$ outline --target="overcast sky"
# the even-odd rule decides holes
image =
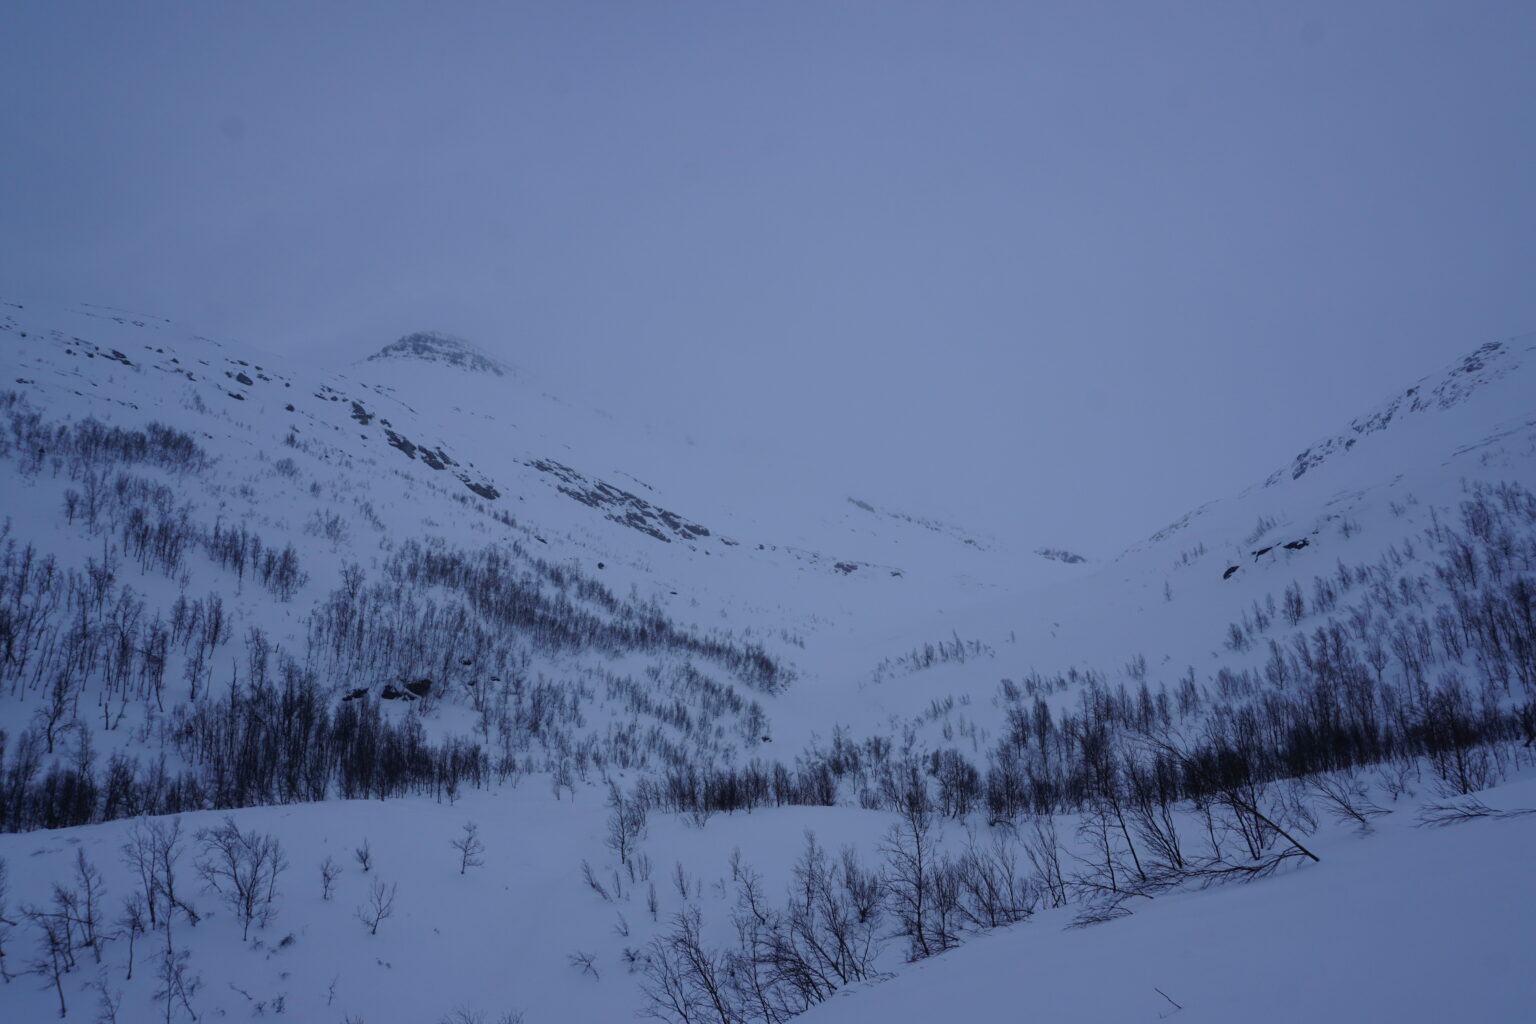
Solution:
[[[9,0],[0,14],[0,291],[16,298],[89,300],[157,313],[273,351],[346,362],[418,327],[454,331],[540,376],[552,390],[618,411],[632,408],[754,453],[799,453],[819,466],[848,465],[849,490],[1040,542],[1110,554],[1199,503],[1245,486],[1383,396],[1480,343],[1536,328],[1536,3],[890,3],[301,3],[86,4]]]

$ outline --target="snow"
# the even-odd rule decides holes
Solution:
[[[715,818],[701,831],[674,817],[657,817],[641,847],[652,862],[661,924],[647,915],[644,881],[615,903],[602,901],[582,880],[581,861],[590,860],[606,881],[613,868],[601,844],[607,811],[599,787],[580,787],[574,799],[553,800],[546,786],[530,781],[516,790],[470,793],[452,806],[424,800],[352,801],[241,810],[239,826],[279,836],[290,867],[281,878],[277,917],[242,947],[238,922],[208,894],[199,892],[192,866],[197,844],[189,841],[181,878],[203,920],[193,930],[178,924],[178,941],[192,943],[204,990],[199,1009],[219,1007],[238,1020],[255,1012],[233,985],[269,1007],[281,996],[297,1020],[434,1020],[463,1003],[494,1016],[508,1010],[524,1010],[529,1021],[627,1020],[641,1001],[636,977],[623,966],[623,948],[639,949],[682,905],[671,879],[678,862],[712,905],[711,892],[729,878],[728,860],[734,848],[782,889],[806,828],[833,850],[848,842],[867,844],[889,819],[866,812],[805,808]],[[106,877],[109,900],[126,895],[134,884],[117,854],[132,821],[0,837],[0,854],[10,866],[12,892],[39,895],[73,870],[75,850],[82,850]],[[125,1021],[154,1018],[153,939],[140,938],[134,981],[112,981],[125,992]],[[46,1020],[56,1008],[53,995],[24,978],[0,990],[0,1003],[11,1006],[7,1020]],[[395,912],[372,936],[354,914],[374,878],[399,886]],[[466,821],[476,821],[486,848],[485,866],[459,874],[458,854],[448,845]],[[331,901],[322,900],[319,863],[328,854],[344,867]],[[596,953],[597,980],[570,966],[569,957],[579,951]],[[218,823],[221,813],[183,815],[185,835]],[[373,872],[362,873],[352,853],[366,838],[373,854]],[[122,941],[108,945],[107,962],[120,966],[127,960]],[[633,933],[627,938],[614,932],[622,915]],[[94,965],[81,972],[80,985],[94,977]]]
[[[470,547],[514,543],[597,578],[617,596],[652,603],[684,627],[760,643],[796,673],[784,693],[760,695],[773,742],[760,748],[731,738],[720,757],[792,759],[839,727],[926,749],[986,750],[1002,730],[998,681],[1076,670],[1127,683],[1140,656],[1155,683],[1260,665],[1263,652],[1224,649],[1225,630],[1254,602],[1413,542],[1480,482],[1536,482],[1536,338],[1514,339],[1427,377],[1273,472],[1267,467],[1126,552],[1077,564],[1039,556],[1052,538],[991,537],[785,467],[760,464],[646,424],[621,424],[517,370],[474,372],[473,349],[432,335],[427,362],[408,352],[323,372],[124,311],[0,304],[0,377],[51,418],[140,426],[155,418],[192,433],[217,461],[200,477],[144,468],[209,520],[240,521],[300,550],[312,582],[288,605],[196,557],[177,581],[125,565],[122,578],[155,608],[187,594],[220,593],[239,620],[298,650],[306,617],[351,562],[375,576],[408,538]],[[494,1017],[515,1008],[535,1022],[629,1020],[644,1001],[624,950],[641,951],[684,903],[670,878],[680,863],[713,942],[730,941],[730,855],[737,849],[780,895],[809,829],[832,851],[851,843],[869,863],[893,816],[852,806],[779,808],[712,818],[702,827],[654,813],[642,844],[659,897],[656,920],[646,908],[646,881],[613,883],[600,770],[556,800],[542,772],[440,803],[422,797],[239,809],[239,826],[278,835],[289,859],[275,921],[242,946],[233,916],[200,891],[201,925],[177,929],[204,984],[195,1004],[210,1019],[289,1013],[295,1020],[433,1020],[462,1004]],[[1244,886],[1161,894],[1118,922],[1069,930],[1070,910],[1049,911],[917,965],[902,964],[898,940],[882,955],[890,980],[844,990],[805,1021],[874,1020],[1496,1020],[1528,1017],[1536,982],[1520,957],[1536,897],[1528,878],[1536,816],[1418,829],[1406,797],[1369,837],[1328,825],[1312,840],[1323,861]],[[0,837],[15,906],[43,901],[82,849],[103,872],[113,901],[131,887],[117,853],[130,821]],[[79,569],[100,547],[59,514],[70,479],[0,467],[0,512],[14,536]],[[572,740],[601,736],[628,716],[604,694],[606,678],[678,667],[673,656],[538,653],[527,675],[592,689]],[[573,497],[537,461],[550,460],[709,530],[707,537],[657,539]],[[371,937],[353,914],[367,887],[351,852],[366,837],[378,859],[373,875],[400,886],[397,912]],[[164,1019],[150,968],[121,980],[122,941],[107,946],[126,1021]],[[42,1021],[56,1014],[53,995],[25,976],[0,987],[0,1020]],[[153,753],[155,721],[136,712],[120,731],[95,730],[97,749]],[[466,731],[474,716],[461,697],[389,715],[420,715],[435,735]],[[487,863],[461,876],[449,842],[466,820],[479,822]],[[1496,807],[1536,807],[1536,779],[1522,777],[1481,796]],[[441,471],[402,453],[386,430],[454,460]],[[91,965],[70,979],[71,1020],[89,1014]],[[0,728],[19,733],[36,707],[5,693]],[[334,900],[321,900],[318,864],[328,854],[345,866]],[[931,645],[954,645],[960,656],[921,668],[908,656]],[[582,881],[585,859],[616,898],[605,901]],[[6,945],[11,971],[31,947],[18,931]],[[205,811],[183,816],[188,834],[223,818]],[[592,953],[598,978],[571,964],[576,953]],[[1059,709],[1079,699],[1077,686],[1048,698]],[[499,497],[481,502],[468,484],[492,484]],[[965,832],[950,823],[945,841],[955,849]],[[194,890],[191,847],[182,866]],[[334,537],[315,525],[339,517]]]
[[[1131,917],[1082,929],[1063,929],[1062,912],[1041,914],[1029,922],[979,936],[960,948],[900,971],[890,982],[845,992],[799,1018],[809,1024],[878,1020],[894,1024],[955,1020],[1036,1020],[1064,1024],[1173,1020],[1183,1024],[1199,1022],[1392,1021],[1396,1023],[1527,1020],[1536,990],[1525,952],[1529,922],[1536,911],[1536,888],[1530,884],[1530,851],[1536,847],[1536,815],[1439,829],[1417,829],[1404,814],[1393,814],[1369,838],[1335,833],[1314,845],[1323,863],[1239,887],[1175,894],[1152,901]],[[1487,802],[1503,808],[1536,806],[1536,781],[1527,779],[1483,794]]]
[[[598,898],[581,879],[582,859],[609,875],[600,844],[606,811],[596,787],[559,801],[531,780],[513,791],[470,793],[452,806],[423,800],[345,801],[240,811],[240,826],[279,835],[289,862],[275,920],[242,946],[238,922],[209,895],[195,890],[190,851],[181,868],[203,922],[177,935],[196,950],[192,963],[204,984],[197,1006],[243,1020],[281,997],[295,1020],[434,1020],[461,1004],[494,1015],[516,1008],[530,1021],[629,1020],[643,999],[622,951],[640,948],[683,905],[670,879],[681,862],[716,941],[727,940],[731,852],[765,873],[769,893],[782,891],[808,828],[831,851],[852,843],[869,859],[891,816],[842,808],[789,808],[713,818],[700,830],[672,816],[653,816],[645,842],[660,904],[659,925],[647,915],[643,882],[612,903]],[[888,950],[889,980],[847,989],[802,1017],[807,1023],[1008,1019],[1011,1013],[1054,1022],[1153,1021],[1174,1012],[1157,988],[1182,1005],[1178,1021],[1522,1020],[1536,989],[1523,952],[1536,894],[1529,882],[1529,852],[1536,843],[1536,815],[1440,828],[1416,828],[1411,806],[1396,806],[1369,837],[1331,826],[1309,842],[1323,860],[1250,884],[1166,894],[1139,906],[1132,917],[1085,928],[1070,927],[1073,910],[1043,911],[1026,923],[970,937],[960,948],[910,966]],[[10,864],[12,893],[41,893],[68,874],[78,848],[104,871],[110,897],[125,895],[132,884],[116,854],[131,821],[0,838],[0,855]],[[126,994],[123,1020],[154,1019],[153,939],[140,938],[135,980],[111,982]],[[53,994],[22,978],[0,990],[11,1020],[50,1019]],[[372,937],[354,915],[373,877],[399,886],[396,911]],[[452,840],[466,820],[479,823],[487,863],[460,876]],[[1499,810],[1536,807],[1536,779],[1526,778],[1480,795]],[[318,864],[327,853],[344,867],[333,899],[322,901]],[[359,871],[352,852],[367,838],[375,860],[369,876]],[[597,979],[570,965],[576,952],[594,953]],[[70,1000],[84,1007],[94,967],[86,967]],[[186,834],[221,820],[209,813],[183,816]],[[126,955],[120,941],[107,945],[107,963],[120,965]]]

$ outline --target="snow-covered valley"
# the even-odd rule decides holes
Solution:
[[[1411,384],[1383,379],[1387,399],[1277,468],[1269,465],[1123,552],[1060,552],[1053,537],[995,537],[804,474],[783,474],[644,423],[619,422],[448,335],[413,335],[350,367],[321,370],[126,311],[14,301],[0,308],[0,852],[10,885],[0,905],[2,1019],[402,1021],[704,1021],[1001,1020],[1517,1020],[1536,992],[1519,959],[1536,788],[1536,337],[1483,345]]]

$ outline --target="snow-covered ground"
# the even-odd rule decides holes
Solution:
[[[243,1019],[286,1013],[296,1020],[434,1021],[463,1006],[495,1017],[518,1010],[530,1021],[630,1020],[644,999],[633,959],[685,904],[676,882],[679,865],[713,940],[726,942],[734,894],[732,855],[762,873],[769,894],[785,891],[808,830],[830,851],[849,844],[871,858],[893,816],[847,808],[785,808],[712,818],[701,830],[673,816],[654,818],[640,847],[651,862],[651,880],[631,884],[603,850],[606,810],[596,789],[557,801],[531,782],[513,791],[471,792],[452,806],[425,800],[345,801],[240,811],[240,826],[280,836],[287,862],[273,920],[244,944],[233,913],[196,882],[197,832],[222,820],[213,812],[183,816],[182,883],[203,920],[175,926],[203,986],[193,1001],[205,1017]],[[1024,923],[974,935],[961,947],[916,964],[904,964],[899,948],[887,950],[882,980],[850,986],[803,1017],[808,1021],[994,1020],[1016,1015],[1061,1022],[1159,1020],[1178,1010],[1180,1021],[1523,1020],[1536,986],[1525,962],[1523,937],[1536,904],[1528,858],[1536,838],[1536,813],[1436,827],[1421,825],[1419,807],[1435,799],[1424,789],[1393,804],[1368,835],[1335,822],[1307,840],[1322,861],[1250,883],[1162,894],[1112,923],[1075,928],[1073,908],[1042,909]],[[79,852],[102,870],[111,906],[139,885],[119,853],[133,822],[0,837],[14,901],[68,880]],[[89,951],[68,990],[72,1019],[90,1019],[97,996],[84,985],[102,976],[122,999],[121,1021],[157,1020],[155,938],[138,937],[134,978],[126,981],[126,939],[109,942],[99,971]],[[58,1002],[35,978],[22,976],[0,991],[11,1020],[49,1020]],[[1477,796],[1499,812],[1536,809],[1536,781],[1528,776]],[[357,915],[375,879],[398,888],[394,910],[373,935]],[[485,864],[460,873],[460,855],[450,844],[468,820],[478,824]],[[322,898],[320,863],[329,855],[342,869],[330,900]],[[582,861],[589,861],[612,898],[600,898],[583,880]],[[364,874],[353,852],[367,842],[373,867]],[[16,972],[26,947],[12,939],[8,966]],[[591,972],[574,962],[591,953]],[[658,912],[647,907],[652,884]]]
[[[887,983],[849,990],[803,1016],[816,1024],[877,1020],[900,1024],[940,1020],[1037,1020],[1072,1024],[1109,1021],[1252,1022],[1339,1021],[1516,1021],[1528,1018],[1536,990],[1523,939],[1536,904],[1536,889],[1530,883],[1530,852],[1536,843],[1536,814],[1443,828],[1416,828],[1410,815],[1394,813],[1366,838],[1339,829],[1314,841],[1322,862],[1285,875],[1224,889],[1182,893],[1154,900],[1131,917],[1086,929],[1067,929],[1060,911],[978,937],[962,948],[905,969]],[[1536,808],[1536,783],[1527,779],[1482,794],[1487,803],[1501,809]]]

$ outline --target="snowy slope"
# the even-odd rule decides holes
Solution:
[[[855,673],[861,677],[895,622],[926,619],[933,607],[970,602],[985,594],[1080,575],[1083,569],[916,515],[849,498],[833,480],[819,494],[811,480],[775,478],[753,465],[644,426],[630,427],[550,393],[513,368],[501,367],[458,339],[417,335],[339,373],[288,365],[249,347],[197,337],[163,319],[94,307],[54,310],[11,303],[4,314],[5,378],[31,406],[50,416],[132,427],[157,419],[192,433],[214,458],[206,500],[196,502],[204,522],[229,515],[301,550],[312,584],[272,623],[248,596],[229,597],[289,648],[299,643],[305,605],[324,595],[348,562],[374,571],[403,537],[454,544],[519,543],[541,558],[568,564],[620,595],[632,595],[696,631],[735,630],[799,672],[802,646],[823,637],[840,649],[848,633],[874,636]],[[67,486],[33,478],[37,493],[8,505],[18,540],[46,537],[44,551],[72,549],[51,520]],[[782,715],[768,702],[764,709],[795,749],[808,737],[807,717],[790,696]],[[136,587],[172,600],[170,588],[146,577]],[[195,580],[191,589],[218,588],[211,578]]]
[[[1068,929],[1060,911],[982,936],[964,947],[901,972],[888,983],[850,990],[802,1016],[807,1024],[877,1020],[897,1024],[952,1020],[1028,1019],[1072,1024],[1173,1020],[1191,1022],[1389,1021],[1413,1024],[1453,1021],[1514,1021],[1528,1018],[1536,981],[1522,958],[1523,935],[1536,901],[1529,879],[1529,851],[1536,842],[1536,813],[1505,821],[1484,821],[1442,830],[1420,830],[1395,819],[1367,839],[1343,834],[1318,843],[1325,865],[1235,889],[1188,893],[1166,898],[1123,921],[1088,929]],[[1486,794],[1499,807],[1536,808],[1536,784],[1528,780]]]
[[[992,652],[967,665],[951,664],[870,684],[873,662],[864,667],[862,694],[876,689],[888,706],[913,714],[937,697],[986,704],[1000,679],[1092,669],[1125,682],[1127,663],[1144,657],[1154,677],[1171,681],[1192,667],[1203,680],[1218,666],[1241,667],[1259,656],[1223,649],[1229,626],[1255,603],[1279,597],[1288,584],[1331,575],[1339,565],[1373,562],[1394,546],[1414,541],[1437,520],[1449,522],[1475,482],[1533,482],[1536,471],[1536,336],[1483,346],[1444,371],[1424,378],[1337,434],[1309,446],[1293,463],[1231,497],[1206,503],[1104,565],[1090,565],[1078,576],[991,600],[950,605],[888,641],[883,656],[896,657],[925,642],[959,637]],[[862,695],[824,713],[850,719]]]

